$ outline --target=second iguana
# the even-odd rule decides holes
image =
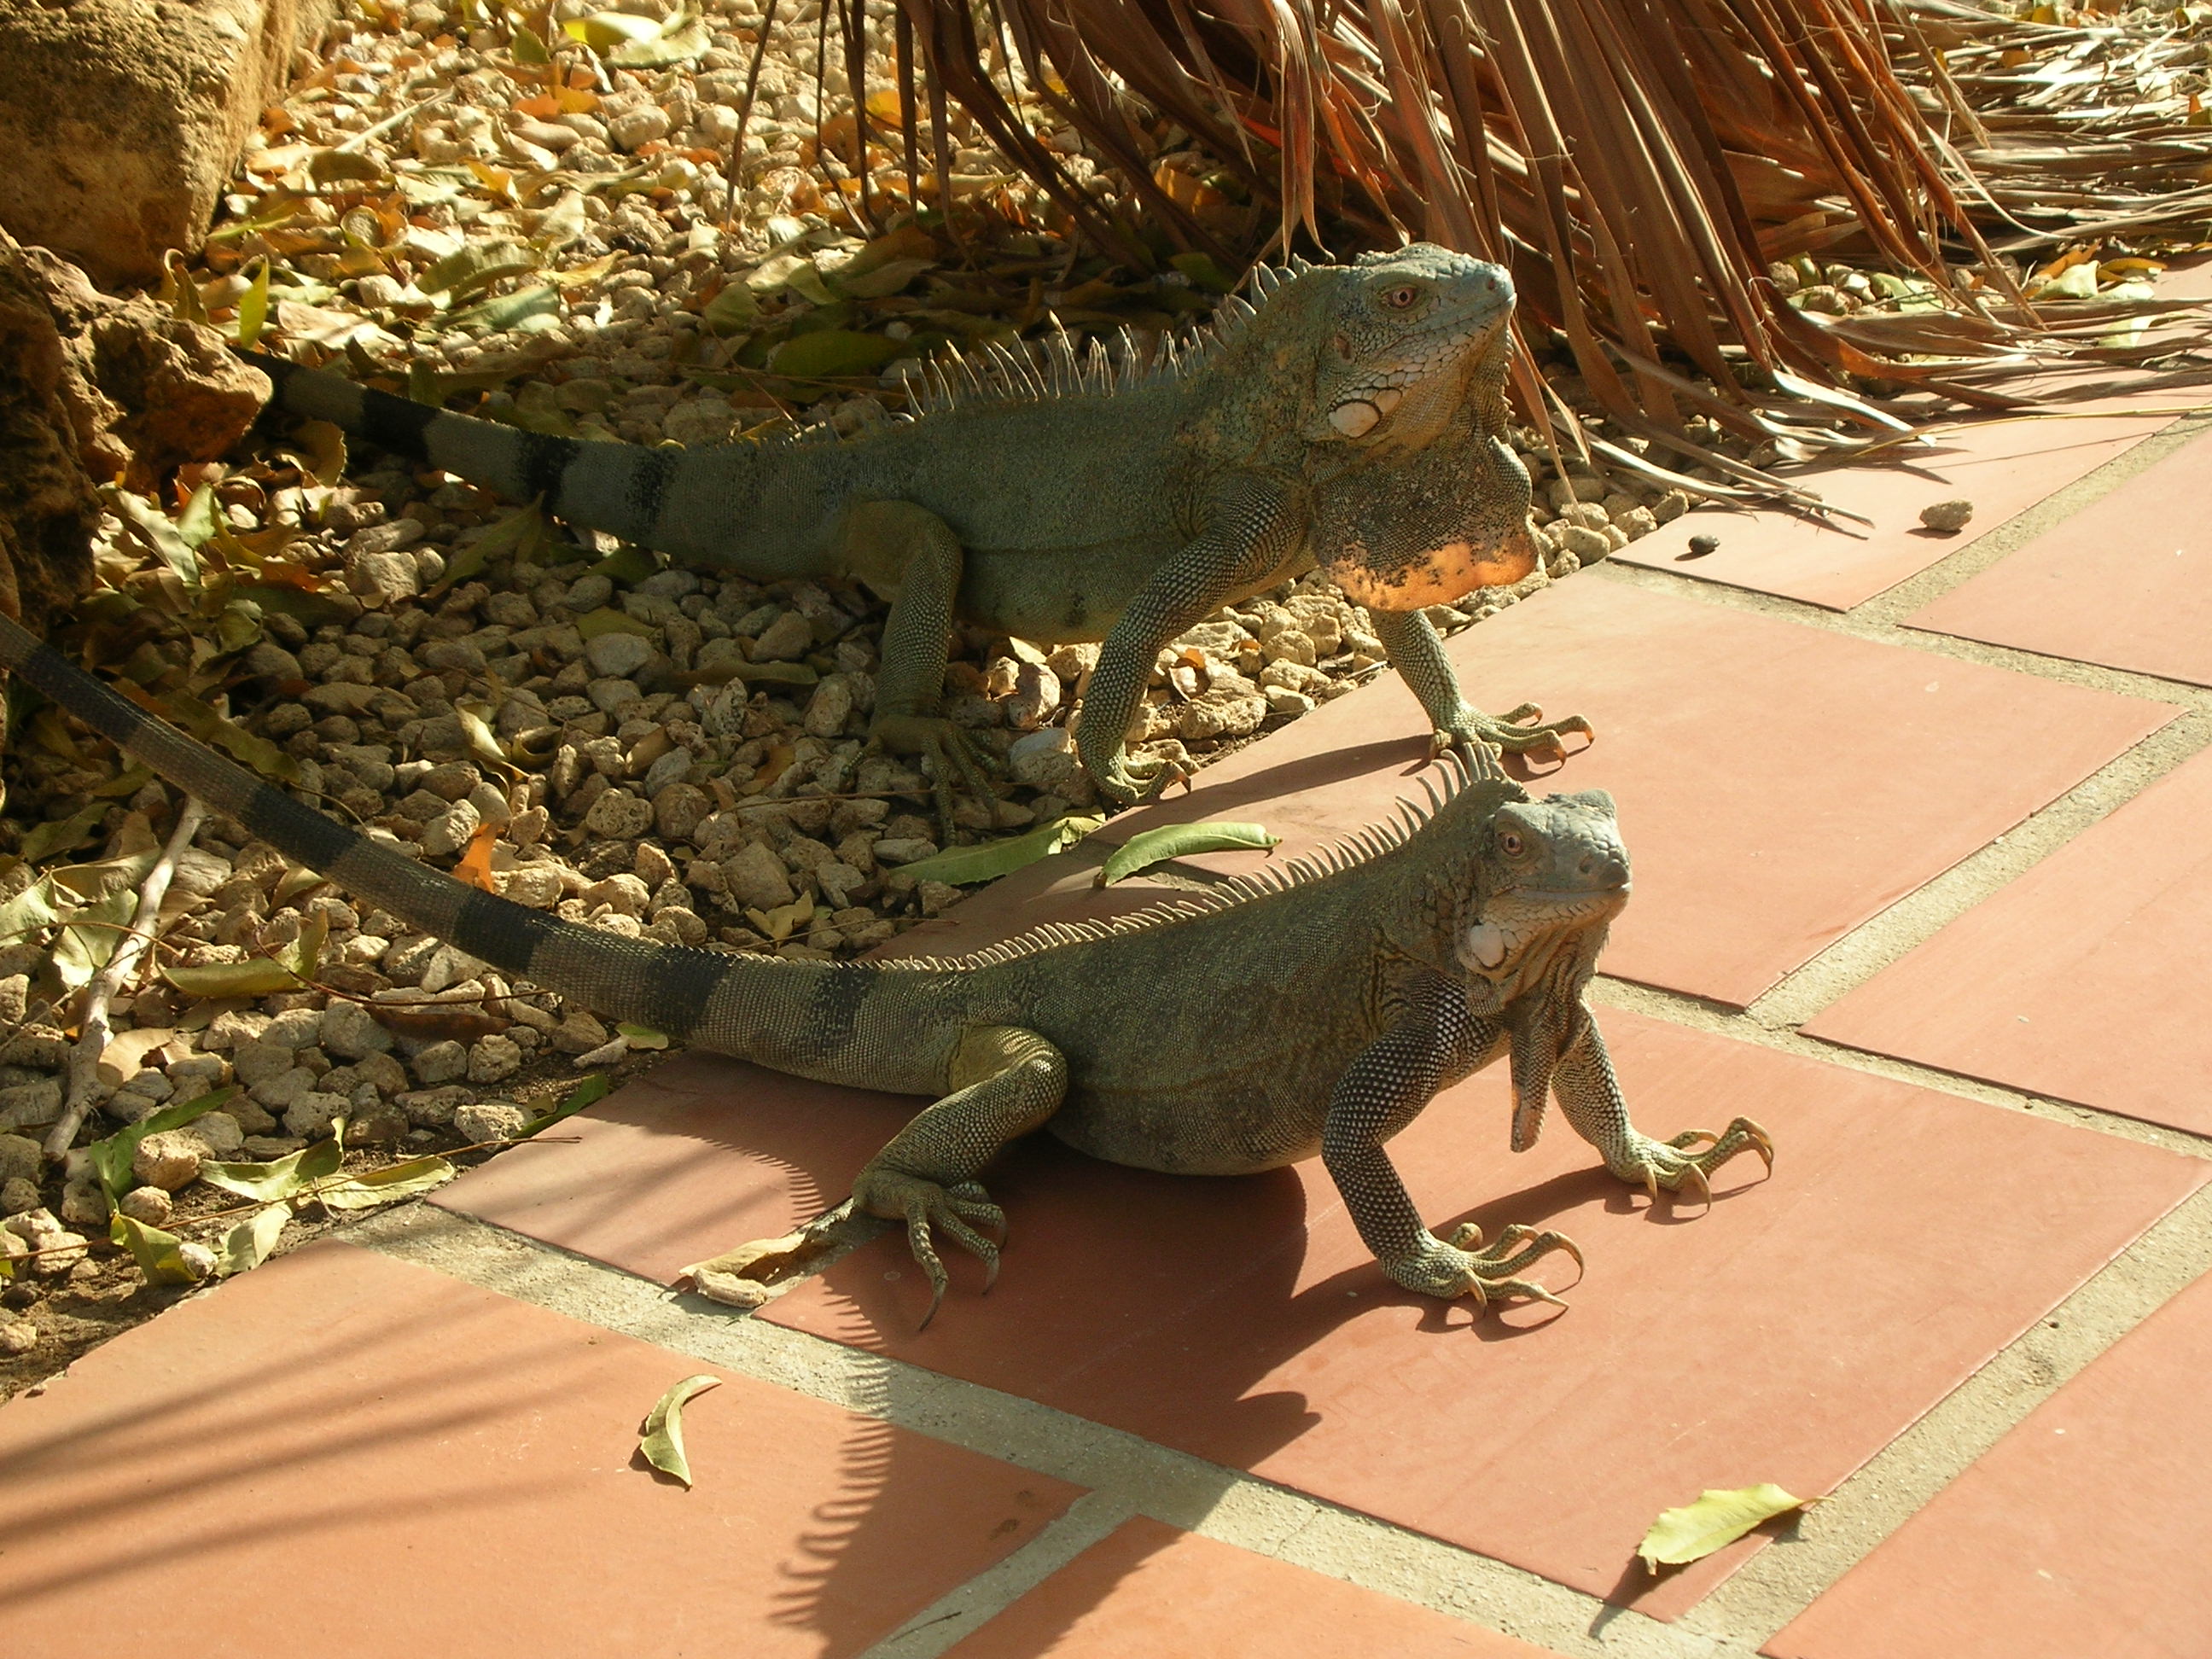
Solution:
[[[1550,1097],[1617,1176],[1642,1186],[1705,1189],[1708,1172],[1746,1150],[1772,1156],[1765,1131],[1741,1116],[1721,1133],[1654,1140],[1634,1129],[1583,992],[1630,878],[1610,798],[1597,791],[1534,801],[1510,781],[1474,779],[1455,757],[1432,805],[1313,858],[1107,924],[1048,925],[963,958],[829,963],[687,949],[571,923],[461,883],[293,799],[115,694],[1,617],[0,664],[150,769],[340,886],[508,975],[707,1049],[829,1083],[934,1097],[858,1175],[848,1201],[793,1236],[744,1248],[690,1270],[708,1295],[745,1304],[836,1248],[856,1213],[901,1223],[939,1302],[948,1282],[934,1242],[941,1234],[996,1267],[1004,1220],[978,1179],[1004,1143],[1042,1127],[1083,1152],[1127,1165],[1189,1175],[1248,1174],[1320,1155],[1382,1269],[1403,1287],[1440,1297],[1551,1295],[1517,1274],[1540,1255],[1574,1248],[1562,1235],[1514,1225],[1488,1246],[1468,1226],[1439,1237],[1424,1224],[1384,1149],[1444,1085],[1510,1055],[1515,1149],[1534,1144]]]
[[[1159,763],[1125,753],[1125,738],[1163,647],[1212,613],[1319,565],[1373,616],[1377,636],[1427,713],[1437,746],[1524,751],[1590,728],[1577,717],[1547,725],[1528,707],[1494,719],[1468,707],[1423,607],[1528,575],[1538,556],[1527,529],[1528,475],[1506,439],[1505,378],[1514,289],[1504,269],[1428,244],[1342,264],[1260,269],[1253,276],[1257,305],[1231,296],[1211,329],[1144,356],[1132,344],[1079,358],[1066,342],[930,365],[920,414],[841,440],[744,441],[686,452],[549,436],[441,410],[268,356],[250,356],[276,384],[276,403],[583,526],[632,539],[686,565],[767,581],[810,577],[861,583],[890,602],[871,738],[891,750],[929,757],[944,816],[953,776],[985,788],[965,737],[938,713],[951,625],[957,618],[1039,642],[1104,641],[1081,711],[1077,750],[1104,795],[1134,802],[1164,776]]]

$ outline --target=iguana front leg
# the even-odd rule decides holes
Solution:
[[[968,733],[938,714],[964,559],[963,549],[951,527],[935,514],[907,501],[878,501],[854,506],[842,526],[838,568],[890,599],[870,742],[892,752],[927,757],[940,829],[949,842],[952,828],[952,785],[956,777],[987,803],[993,793]]]
[[[1464,701],[1454,669],[1433,627],[1421,611],[1370,611],[1377,635],[1391,661],[1420,702],[1432,723],[1432,756],[1449,748],[1460,749],[1481,773],[1491,771],[1495,752],[1520,753],[1556,751],[1564,754],[1563,737],[1567,733],[1594,734],[1589,720],[1577,714],[1545,724],[1539,706],[1528,702],[1495,718],[1477,711]]]
[[[1560,1250],[1582,1261],[1579,1249],[1562,1234],[1514,1224],[1486,1249],[1479,1229],[1465,1224],[1441,1240],[1424,1226],[1383,1147],[1445,1084],[1474,1069],[1496,1049],[1504,1034],[1499,1024],[1471,1014],[1462,989],[1436,975],[1425,975],[1409,992],[1398,1020],[1352,1062],[1332,1095],[1323,1130],[1322,1158],[1364,1243],[1392,1279],[1410,1290],[1446,1299],[1472,1293],[1480,1309],[1497,1298],[1517,1295],[1559,1304],[1555,1294],[1514,1274],[1544,1255]]]
[[[1745,1151],[1756,1152],[1771,1170],[1774,1147],[1770,1135],[1753,1120],[1738,1115],[1722,1133],[1690,1130],[1662,1143],[1634,1129],[1597,1024],[1584,1012],[1579,1032],[1558,1060],[1551,1079],[1564,1113],[1577,1133],[1600,1151],[1608,1170],[1624,1181],[1644,1186],[1656,1200],[1658,1188],[1690,1189],[1710,1200],[1709,1173]],[[1711,1143],[1702,1152],[1689,1151],[1699,1142]]]
[[[1019,1027],[994,1026],[972,1030],[961,1041],[947,1072],[948,1094],[917,1115],[859,1173],[850,1198],[792,1234],[747,1244],[683,1271],[704,1296],[734,1306],[757,1307],[779,1284],[811,1271],[841,1246],[854,1241],[853,1219],[862,1213],[904,1223],[911,1251],[930,1281],[933,1295],[923,1328],[934,1317],[950,1283],[933,1240],[939,1231],[985,1262],[987,1287],[995,1280],[1000,1249],[977,1228],[1005,1233],[1006,1218],[975,1179],[1004,1143],[1039,1127],[1059,1108],[1068,1082],[1066,1059],[1047,1038]]]
[[[1262,585],[1294,553],[1297,532],[1284,490],[1263,479],[1241,479],[1217,500],[1206,531],[1152,574],[1108,635],[1084,696],[1077,738],[1078,755],[1103,793],[1119,805],[1133,805],[1169,780],[1171,769],[1157,761],[1127,757],[1126,736],[1162,647],[1216,611]]]

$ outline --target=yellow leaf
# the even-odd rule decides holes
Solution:
[[[688,1489],[693,1485],[682,1432],[682,1409],[696,1395],[720,1385],[721,1378],[702,1373],[683,1379],[667,1390],[652,1409],[642,1426],[639,1450],[651,1466],[680,1481]]]
[[[1771,1482],[1739,1489],[1705,1491],[1695,1504],[1660,1512],[1637,1549],[1648,1571],[1656,1573],[1661,1565],[1681,1565],[1698,1560],[1748,1533],[1761,1522],[1814,1501],[1799,1499]]]

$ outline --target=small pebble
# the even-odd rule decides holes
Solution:
[[[1924,507],[1919,514],[1921,524],[1928,529],[1944,533],[1953,533],[1963,528],[1972,519],[1974,508],[1971,500],[1958,498],[1937,502]]]
[[[1720,544],[1719,537],[1710,533],[1700,533],[1691,537],[1688,541],[1687,551],[1678,557],[1682,559],[1700,558],[1710,555],[1717,550]]]

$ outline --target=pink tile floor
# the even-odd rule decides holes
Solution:
[[[1947,1092],[1947,1073],[2209,1135],[2212,756],[2191,760],[1819,1013],[1791,1053],[1729,1012],[2167,726],[2211,678],[2212,555],[2187,511],[2201,445],[2140,476],[1923,610],[1911,624],[2166,679],[2153,696],[1966,662],[1824,624],[2126,451],[2165,422],[2145,397],[2121,393],[2091,420],[1977,427],[1902,469],[1838,478],[1835,497],[1877,520],[1856,538],[1770,519],[1717,518],[1720,554],[1678,563],[1692,518],[1630,550],[1626,562],[1804,601],[1813,611],[1769,616],[1597,569],[1452,641],[1470,696],[1588,714],[1599,735],[1531,783],[1615,793],[1638,881],[1604,971],[1680,1000],[1600,1012],[1641,1127],[1662,1135],[1753,1115],[1776,1136],[1777,1166],[1731,1165],[1710,1206],[1624,1190],[1559,1121],[1530,1154],[1507,1152],[1504,1079],[1486,1073],[1449,1091],[1392,1148],[1426,1217],[1559,1225],[1589,1258],[1541,1270],[1574,1304],[1472,1316],[1397,1292],[1368,1259],[1317,1164],[1238,1181],[1170,1177],[1091,1163],[1042,1139],[1011,1151],[992,1181],[1012,1221],[1004,1272],[988,1297],[963,1259],[942,1316],[918,1332],[922,1283],[895,1238],[868,1244],[763,1310],[768,1340],[814,1338],[1042,1406],[1492,1560],[1647,1616],[1658,1653],[1693,1606],[1787,1532],[1775,1526],[1655,1582],[1632,1559],[1644,1523],[1703,1488],[1776,1480],[1805,1495],[1831,1492],[2204,1183],[2212,1164],[2193,1152]],[[698,1487],[685,1492],[633,1463],[635,1419],[678,1376],[716,1368],[388,1255],[325,1242],[131,1332],[0,1413],[0,1643],[12,1656],[83,1651],[862,1654],[954,1589],[1019,1557],[1082,1493],[1065,1481],[728,1370],[689,1416]],[[2201,1655],[2212,1622],[2204,1437],[2190,1412],[2212,1351],[2212,1296],[2200,1282],[2096,1360],[1767,1642],[1775,1659]],[[514,1148],[440,1194],[442,1209],[648,1279],[825,1207],[915,1105],[684,1054],[573,1122],[574,1143]],[[1071,1550],[947,1632],[962,1659],[1305,1652],[1541,1659],[1542,1649],[1394,1589],[1356,1585],[1139,1516]],[[1423,730],[1413,701],[1389,678],[1208,769],[1194,786],[903,937],[902,951],[967,949],[1044,918],[1115,914],[1158,890],[1088,886],[1103,846],[1166,820],[1261,818],[1298,852],[1372,821],[1416,784]],[[1921,535],[1918,506],[1967,492],[1978,513],[1964,537]],[[174,1619],[214,1565],[225,1590],[191,1638]],[[1872,1074],[1850,1049],[1923,1066],[1917,1083]]]

